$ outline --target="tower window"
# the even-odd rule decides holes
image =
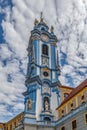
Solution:
[[[73,122],[72,120],[72,130],[75,130],[77,128],[77,124],[75,119]]]
[[[60,128],[62,129],[60,130],[65,130],[65,126],[64,126]]]
[[[47,55],[48,55],[48,46],[46,45],[42,45],[42,54]]]

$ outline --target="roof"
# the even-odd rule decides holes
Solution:
[[[3,125],[6,123],[0,122],[0,124],[4,124]]]
[[[10,122],[19,116],[25,113],[23,112],[20,113],[11,119],[4,124],[6,124]]]
[[[63,86],[60,86],[60,88],[72,89],[75,89],[73,87],[65,86],[61,85]]]
[[[66,99],[61,103],[59,107],[55,108],[58,109],[59,108],[65,103],[73,97],[78,93],[84,88],[87,86],[87,78],[86,80],[82,82],[82,83],[72,90],[68,97],[66,97]]]

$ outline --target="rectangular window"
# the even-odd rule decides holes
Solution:
[[[16,122],[14,122],[14,129],[16,126]]]
[[[48,46],[43,44],[42,47],[42,54],[47,55],[48,55]]]
[[[64,126],[60,128],[62,129],[60,130],[65,130],[65,126]]]
[[[82,95],[81,100],[82,104],[85,103],[85,97],[86,96]]]
[[[84,99],[84,95],[82,95],[81,99],[83,100]]]
[[[12,130],[12,125],[10,125],[10,130]]]
[[[77,124],[75,119],[73,122],[72,120],[72,130],[75,130],[77,128]]]
[[[62,118],[64,115],[64,110],[62,110],[61,112]]]
[[[73,107],[73,103],[71,103],[71,107]]]
[[[85,122],[87,125],[87,114],[85,114]]]
[[[62,110],[63,115],[64,114],[64,110]]]
[[[75,109],[74,108],[74,106],[72,102],[71,104],[71,110]]]
[[[64,93],[64,98],[65,98],[70,95],[68,93]]]

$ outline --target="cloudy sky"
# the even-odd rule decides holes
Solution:
[[[27,62],[27,54],[26,47],[27,49],[30,33],[30,32],[33,28],[34,19],[37,18],[38,20],[40,16],[40,12],[43,11],[43,16],[49,26],[53,25],[55,29],[55,34],[57,35],[58,39],[58,46],[60,62],[61,70],[61,75],[59,79],[63,85],[71,86],[75,87],[87,78],[87,0],[0,0],[0,122],[6,121],[10,119],[14,116],[23,111],[24,107],[23,102],[24,102],[24,98],[22,95],[22,91],[23,93],[26,89],[26,88],[24,84],[26,74]]]

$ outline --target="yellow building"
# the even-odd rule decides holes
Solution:
[[[24,112],[21,112],[21,113],[17,115],[17,116],[5,123],[0,123],[0,130],[13,130],[17,127],[19,123],[22,119],[24,114]]]
[[[67,96],[69,96],[70,93],[74,88],[66,86],[60,86],[59,89],[61,94],[60,101],[60,102],[64,102],[63,101]]]
[[[87,101],[87,80],[86,80],[83,82],[77,87],[73,89],[72,90],[70,93],[61,104],[57,109],[58,111],[59,118],[60,118],[65,115],[69,113],[71,111],[75,109],[85,102]],[[62,99],[65,97],[61,98]]]
[[[0,123],[0,130],[3,130],[5,125],[5,123]]]

